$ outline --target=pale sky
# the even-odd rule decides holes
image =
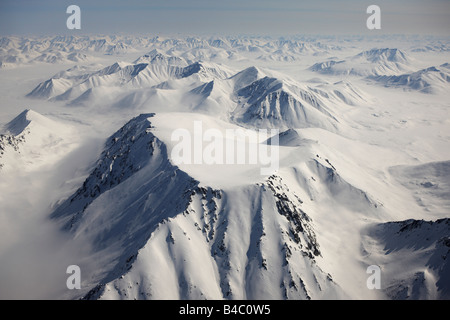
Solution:
[[[241,34],[256,35],[269,35],[320,34],[327,35],[350,34],[397,34],[401,33],[412,34],[426,34],[442,36],[450,36],[450,0],[369,0],[317,0],[313,1],[293,0],[165,0],[156,1],[132,0],[127,1],[121,0],[0,0],[0,34],[4,35],[15,34],[19,35],[94,34],[114,34],[118,33],[133,34],[180,34],[184,35],[197,34],[237,35]],[[366,27],[366,21],[369,16],[365,11],[370,4],[375,4],[381,7],[381,30],[369,31]],[[72,4],[78,5],[81,9],[81,30],[67,30],[66,21],[69,16],[65,9]]]

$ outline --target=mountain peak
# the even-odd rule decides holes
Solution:
[[[29,109],[26,109],[6,125],[6,130],[10,132],[12,134],[16,136],[20,134],[29,126],[32,121],[34,122],[35,121],[40,122],[48,120],[45,117],[38,113],[34,111]]]
[[[187,64],[185,60],[179,57],[171,55],[169,55],[157,49],[153,49],[153,50],[142,56],[141,56],[132,63],[136,64],[141,63],[160,64],[167,65],[182,66],[186,66]]]
[[[384,60],[392,62],[398,62],[405,63],[409,62],[405,54],[401,50],[394,48],[393,49],[389,48],[385,48],[377,49],[375,48],[370,50],[362,52],[356,56],[359,57],[364,57],[368,60],[372,62],[378,62],[382,60]]]
[[[235,91],[245,87],[257,80],[262,76],[261,72],[257,67],[253,66],[251,66],[241,71],[230,78],[230,79],[234,81],[234,89]]]
[[[146,56],[150,57],[148,58],[153,58],[158,55],[164,55],[161,51],[157,49],[154,49],[152,50],[145,55]]]
[[[265,77],[257,80],[253,82],[247,86],[238,91],[238,95],[246,97],[253,95],[260,96],[264,93],[270,93],[279,90],[283,87],[283,83],[280,79],[265,76]]]

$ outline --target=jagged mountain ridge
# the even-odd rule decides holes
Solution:
[[[197,182],[186,174],[170,164],[164,145],[151,133],[150,114],[145,114],[133,119],[115,134],[109,138],[95,168],[78,191],[58,207],[51,216],[76,236],[83,236],[92,239],[95,249],[99,251],[120,247],[115,254],[117,262],[113,269],[103,277],[86,298],[116,297],[129,298],[133,296],[152,298],[300,298],[307,299],[340,293],[340,289],[320,267],[314,259],[321,253],[310,218],[301,208],[302,201],[284,185],[280,177],[272,176],[265,183],[243,187],[242,191],[236,192],[199,187]],[[182,273],[159,275],[161,269],[149,267],[144,274],[141,269],[155,253],[151,250],[165,250],[159,243],[162,238],[170,256],[161,256],[157,261],[150,259],[153,264],[174,264],[170,269],[178,269]],[[181,257],[198,256],[193,250],[202,252],[213,260],[194,259],[189,262],[192,266],[180,263]],[[219,282],[204,281],[204,272],[205,264],[210,267],[209,272],[218,273]],[[125,288],[126,280],[146,278],[137,291],[131,287]],[[242,240],[242,227],[252,231]],[[192,248],[189,244],[189,237],[198,241]],[[190,250],[176,249],[178,243]],[[165,283],[166,289],[156,289],[161,283]],[[108,200],[118,197],[122,200],[112,202]],[[274,284],[267,287],[266,280]],[[243,193],[247,195],[243,198],[239,195]],[[281,256],[273,254],[280,251]]]
[[[185,67],[163,63],[159,60],[155,61],[148,63],[130,64],[121,62],[117,62],[100,70],[90,73],[74,75],[67,73],[60,73],[48,80],[41,83],[26,96],[33,98],[40,98],[60,100],[72,100],[80,97],[88,91],[98,87],[121,87],[128,86],[131,88],[152,87],[170,79],[186,78],[192,76],[197,76],[200,80],[204,79],[219,78],[225,78],[231,75],[229,71],[214,64],[197,62]]]

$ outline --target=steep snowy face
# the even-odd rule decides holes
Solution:
[[[446,218],[434,221],[410,220],[377,224],[369,227],[368,236],[363,245],[368,255],[368,259],[377,262],[383,270],[383,279],[385,291],[389,298],[398,300],[413,299],[449,299],[450,293],[448,286],[450,279],[450,265],[448,261],[450,254],[450,219]],[[408,268],[400,267],[408,265]]]
[[[94,285],[102,281],[110,281],[118,277],[129,267],[137,252],[147,241],[159,223],[178,214],[181,208],[187,208],[190,192],[198,183],[169,163],[165,146],[150,132],[151,126],[149,120],[150,114],[145,114],[131,120],[107,141],[104,150],[90,175],[76,192],[54,210],[52,217],[76,238],[88,239],[95,253],[92,259],[105,262],[98,274],[91,275],[87,281],[94,281]],[[93,282],[87,282],[86,287],[92,286]]]
[[[292,128],[321,127],[332,131],[336,129],[338,121],[330,112],[323,102],[322,99],[313,92],[290,86],[275,78],[264,77],[237,91],[237,95],[238,105],[232,114],[232,119],[238,123],[255,127],[272,128]]]
[[[45,81],[41,83],[30,92],[27,96],[33,98],[41,98],[47,99],[62,94],[72,86],[71,82],[67,80],[62,78],[56,79],[50,79]]]
[[[144,114],[131,120],[115,134],[108,139],[106,143],[105,148],[96,164],[95,168],[77,192],[54,212],[53,217],[70,217],[70,221],[65,227],[69,229],[73,227],[83,214],[84,210],[97,198],[101,195],[134,175],[142,169],[153,165],[155,170],[165,171],[165,165],[168,169],[177,170],[170,166],[165,147],[151,132],[151,125],[148,119],[154,114]]]
[[[230,78],[230,81],[232,81],[234,85],[233,84],[233,89],[235,92],[238,91],[243,88],[246,87],[257,80],[265,76],[263,72],[257,68],[253,66],[241,71]]]

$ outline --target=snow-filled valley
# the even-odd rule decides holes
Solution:
[[[81,299],[450,299],[450,67],[449,39],[405,36],[353,37],[303,37],[279,38],[258,37],[66,36],[25,38],[11,36],[0,38],[0,289],[0,298]],[[81,290],[69,290],[66,285],[68,265],[81,267]],[[368,266],[380,267],[381,289],[371,289],[368,285]],[[182,132],[190,144],[182,153],[191,161],[179,162],[180,140],[173,134]],[[246,150],[240,163],[238,146]]]

